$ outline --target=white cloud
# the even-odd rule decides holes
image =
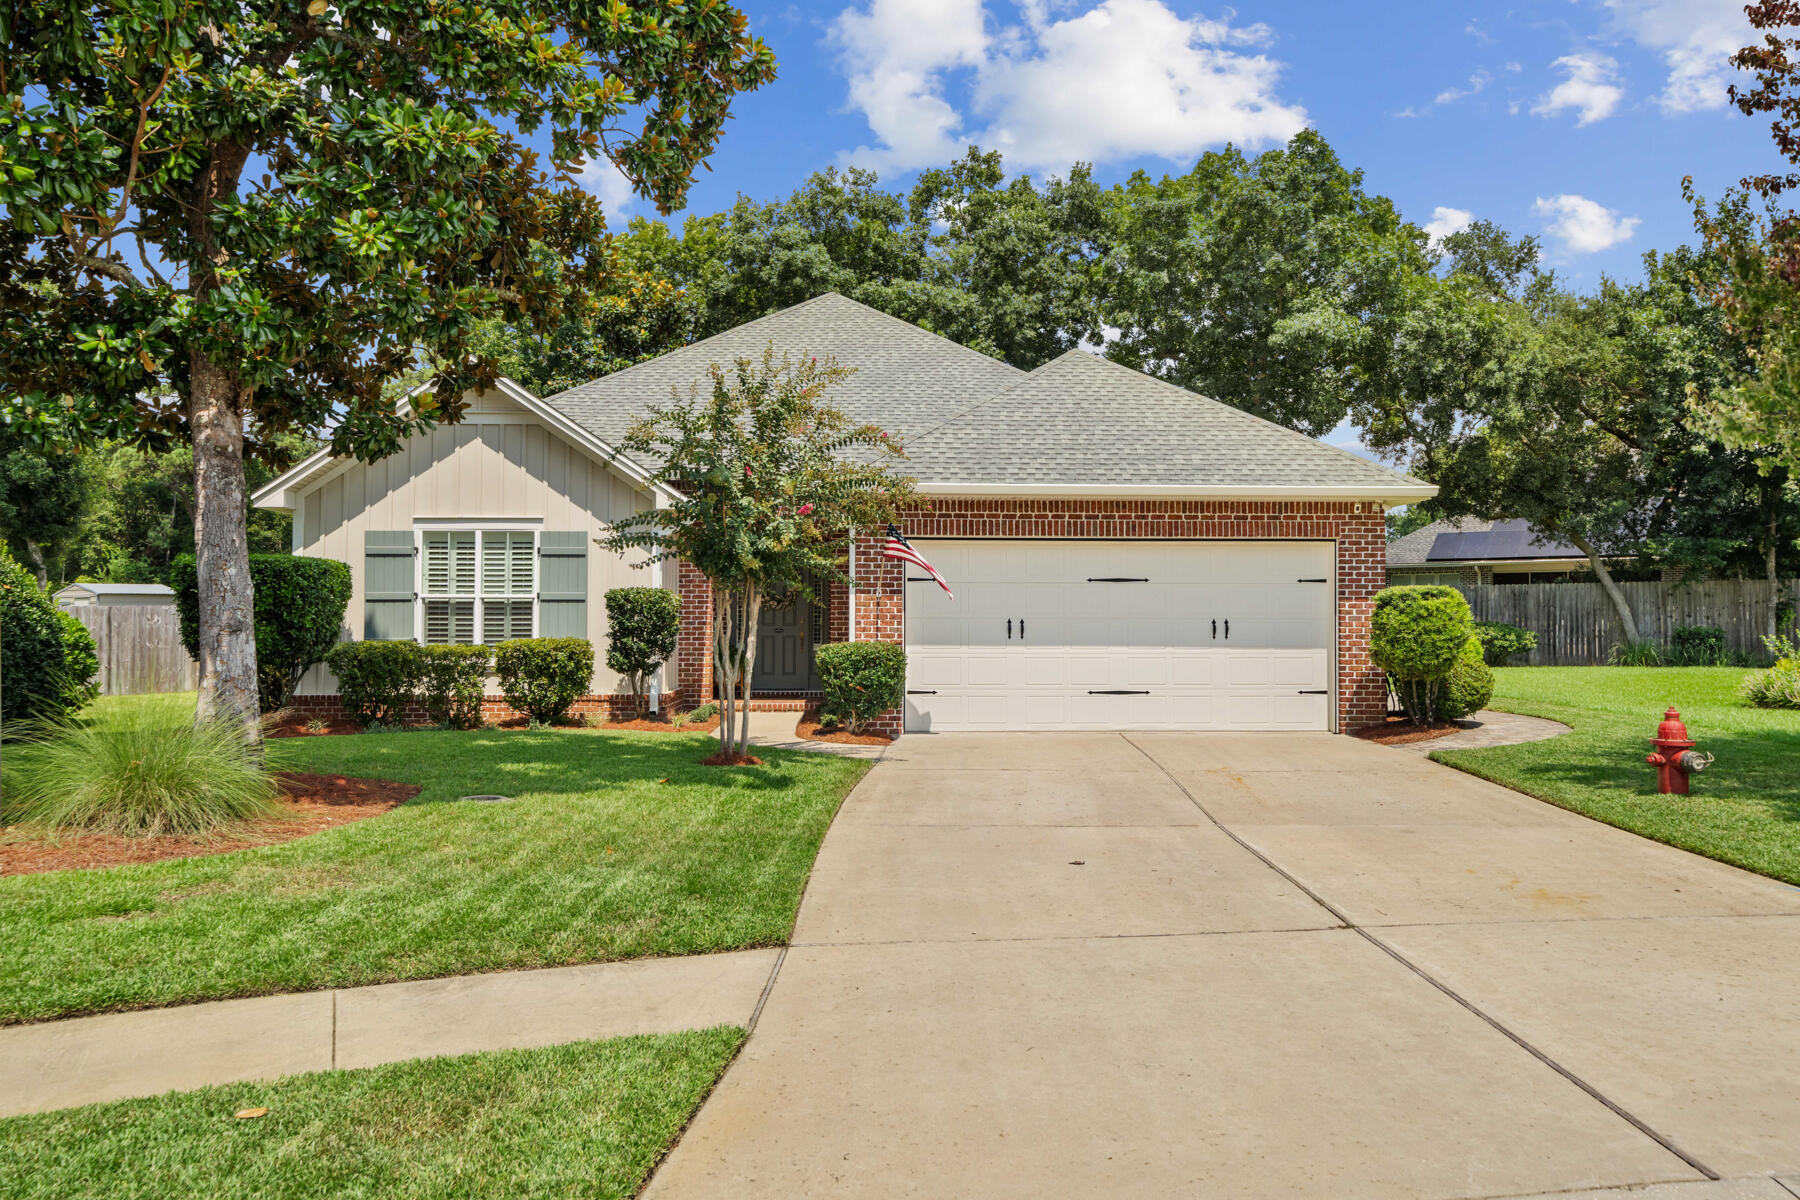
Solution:
[[[1610,116],[1624,95],[1617,79],[1617,61],[1606,55],[1577,53],[1557,59],[1553,66],[1567,72],[1564,81],[1538,99],[1530,111],[1536,116],[1551,116],[1571,108],[1579,111],[1578,125],[1583,126]]]
[[[1550,198],[1537,197],[1533,209],[1534,214],[1547,219],[1546,231],[1560,242],[1565,250],[1579,254],[1598,252],[1630,239],[1641,222],[1637,217],[1622,218],[1618,212],[1577,194],[1564,194]]]
[[[609,227],[616,231],[622,230],[629,218],[629,210],[636,197],[635,191],[628,177],[606,157],[589,160],[577,174],[577,182],[584,188],[598,197],[606,213]]]
[[[1111,161],[1143,155],[1184,159],[1227,141],[1251,147],[1288,138],[1307,124],[1303,108],[1282,103],[1275,91],[1281,65],[1257,51],[1271,40],[1267,27],[1175,15],[1161,0],[1108,0],[1058,20],[1051,15],[1068,3],[1028,0],[1018,5],[1019,24],[998,25],[983,0],[868,0],[866,7],[846,9],[832,26],[853,107],[863,112],[878,143],[851,153],[853,161],[903,168],[942,162],[971,142],[1002,151],[1017,166],[1064,168],[1076,161]]]
[[[1744,13],[1743,0],[1605,0],[1618,30],[1645,48],[1661,52],[1669,73],[1656,102],[1667,111],[1677,113],[1722,107],[1727,103],[1726,87],[1736,73],[1728,58],[1737,50],[1758,40]]]
[[[1433,105],[1445,105],[1481,92],[1492,79],[1492,75],[1485,69],[1479,69],[1469,77],[1467,88],[1447,88],[1437,94],[1433,101]]]
[[[1432,219],[1423,226],[1424,231],[1429,235],[1433,244],[1438,243],[1451,234],[1458,232],[1468,227],[1474,219],[1471,211],[1444,206],[1438,206],[1433,209]]]

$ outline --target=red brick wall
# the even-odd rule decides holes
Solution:
[[[683,560],[677,563],[677,589],[682,599],[680,628],[675,663],[675,684],[680,693],[700,704],[713,695],[712,621],[713,617],[711,586],[705,575]]]
[[[1318,501],[976,499],[936,499],[930,509],[908,514],[902,526],[908,535],[920,537],[1173,538],[1330,539],[1337,543],[1338,645],[1338,727],[1351,730],[1383,720],[1386,709],[1386,680],[1368,659],[1368,623],[1374,594],[1385,585],[1386,536],[1382,505],[1378,502]],[[880,557],[883,536],[869,532],[857,537],[856,639],[900,640],[903,635],[904,573],[900,561]],[[883,732],[899,733],[902,713],[888,714]]]

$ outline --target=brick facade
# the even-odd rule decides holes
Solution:
[[[679,693],[699,703],[713,695],[712,621],[713,615],[711,586],[705,575],[685,561],[679,561],[677,565],[677,590],[681,598],[681,620],[675,662],[675,686]]]
[[[1368,626],[1374,595],[1386,584],[1386,536],[1383,505],[1376,501],[1130,500],[1092,499],[948,498],[906,515],[903,526],[909,537],[1008,538],[1328,539],[1336,543],[1337,609],[1337,715],[1340,729],[1349,730],[1382,721],[1386,712],[1386,679],[1369,659]],[[885,533],[867,530],[857,535],[855,549],[854,637],[858,640],[901,641],[904,633],[904,564],[880,555]],[[705,692],[691,691],[701,677],[677,673],[684,695],[710,695],[710,595],[700,578],[692,603],[705,606],[705,618],[690,626],[688,577],[685,566],[682,581],[684,605],[681,664],[697,658],[706,662]],[[850,610],[845,589],[839,584],[830,592],[829,640],[842,640],[850,636]],[[904,715],[896,710],[877,723],[879,732],[898,736]]]

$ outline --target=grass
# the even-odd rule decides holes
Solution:
[[[6,790],[0,809],[7,822],[23,822],[56,829],[85,830],[124,836],[205,834],[231,822],[277,813],[276,787],[238,731],[223,720],[196,726],[192,715],[167,705],[113,706],[105,723],[63,717],[33,729],[27,743],[16,748],[5,776]]]
[[[1740,668],[1533,667],[1497,669],[1493,709],[1555,719],[1571,725],[1572,733],[1545,741],[1498,748],[1436,751],[1432,758],[1635,833],[1800,885],[1800,712],[1753,708],[1736,691],[1747,671]],[[1677,706],[1700,750],[1716,754],[1716,763],[1694,779],[1691,797],[1658,795],[1655,769],[1643,761],[1666,706]]]
[[[274,1082],[235,1084],[0,1120],[0,1175],[12,1200],[217,1200],[333,1197],[399,1200],[533,1196],[620,1198],[633,1196],[742,1042],[741,1029],[721,1029],[421,1060],[364,1069],[292,1076]],[[267,1116],[237,1121],[234,1111],[267,1106]]]
[[[785,944],[819,843],[843,796],[868,767],[863,761],[802,752],[767,751],[762,767],[725,770],[698,765],[717,743],[704,734],[474,731],[386,733],[271,741],[269,759],[278,768],[390,779],[422,785],[421,796],[384,816],[281,844],[201,858],[0,879],[0,1024],[181,1002],[491,971]],[[96,722],[113,720],[141,698],[116,698],[97,707]],[[509,803],[456,803],[462,794],[508,794]]]

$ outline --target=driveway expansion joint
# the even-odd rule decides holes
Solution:
[[[1331,914],[1344,925],[1431,986],[1494,1029],[1708,1180],[1720,1180],[1719,1174],[1677,1146],[1674,1142],[1532,1043],[1359,924],[1226,825],[1219,821],[1184,783],[1128,734],[1120,733],[1120,738],[1157,767],[1220,831]]]

